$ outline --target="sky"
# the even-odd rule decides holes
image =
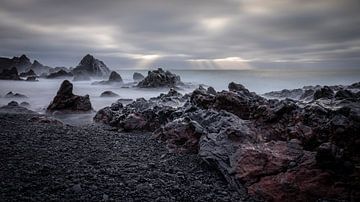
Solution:
[[[161,67],[169,69],[270,69],[274,68],[291,69],[310,69],[353,68],[360,69],[360,0],[190,0],[23,0],[0,0],[0,56],[10,57],[25,54],[32,59],[38,59],[41,63],[52,66],[76,66],[84,55],[89,53],[102,60],[109,66],[115,69],[139,69]]]

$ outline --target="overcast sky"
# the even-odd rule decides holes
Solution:
[[[84,55],[89,53],[102,60],[111,68],[144,68],[161,66],[165,68],[236,68],[240,69],[281,67],[290,69],[307,68],[323,69],[337,67],[360,68],[360,0],[354,0],[190,0],[71,0],[0,0],[0,56],[9,56],[26,54],[32,59],[37,59],[44,64],[54,66],[75,66]]]

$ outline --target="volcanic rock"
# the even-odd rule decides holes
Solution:
[[[21,79],[18,74],[18,72],[16,68],[17,67],[13,67],[10,69],[4,69],[0,74],[0,79],[5,80],[21,80]]]
[[[119,95],[111,91],[103,91],[105,92],[101,93],[100,97],[119,97]]]
[[[141,88],[148,88],[167,87],[177,87],[175,86],[180,85],[184,84],[181,82],[180,76],[177,75],[172,73],[169,71],[164,71],[164,70],[160,68],[157,70],[149,71],[147,76],[141,81],[139,82],[137,86]]]
[[[80,61],[79,65],[72,70],[72,73],[76,75],[79,74],[86,74],[90,76],[100,77],[107,76],[110,74],[110,71],[108,67],[101,61],[93,57],[92,55],[88,54],[87,55],[83,57],[84,58]]]
[[[28,76],[26,80],[27,81],[38,81],[36,77],[37,76]]]
[[[18,75],[21,77],[35,76],[36,77],[37,76],[33,70],[31,68],[29,71],[21,73]]]
[[[92,108],[90,100],[89,95],[82,96],[76,95],[73,94],[73,85],[68,80],[64,80],[59,89],[56,96],[55,96],[53,100],[47,108],[47,111],[50,112],[58,111],[63,112],[88,112],[92,110]]]
[[[140,81],[144,79],[145,78],[141,73],[135,72],[134,72],[133,76],[133,80],[136,81]]]
[[[8,98],[29,98],[27,96],[19,93],[14,93],[10,91],[11,92],[9,92],[3,97]]]
[[[74,75],[70,72],[66,72],[65,70],[59,70],[58,72],[52,73],[51,73],[47,76],[45,77],[49,79],[60,78],[71,77]]]

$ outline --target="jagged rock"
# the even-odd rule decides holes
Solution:
[[[27,69],[28,71],[33,70],[37,76],[38,75],[43,74],[43,73],[48,74],[49,72],[52,68],[48,66],[45,66],[38,61],[36,60],[34,60],[33,64]]]
[[[65,124],[61,121],[52,117],[47,117],[49,116],[40,115],[42,116],[35,116],[29,119],[28,121],[30,122],[37,123],[41,123],[55,125],[63,125]]]
[[[28,76],[26,80],[27,81],[38,81],[36,77],[37,76]]]
[[[37,76],[33,70],[31,68],[29,71],[21,73],[18,75],[21,77],[35,76],[36,77]]]
[[[123,81],[121,77],[117,72],[113,71],[112,71],[110,75],[108,80],[107,81],[103,81],[93,82],[92,85],[99,85],[97,84],[104,85],[108,85],[121,83],[122,85]]]
[[[56,78],[60,78],[71,77],[74,75],[70,72],[67,72],[63,70],[59,70],[58,72],[52,73],[51,73],[47,76],[46,77],[46,78],[51,79]]]
[[[355,98],[355,96],[350,90],[344,89],[342,89],[338,91],[335,94],[335,98],[339,100],[342,99],[348,99]]]
[[[137,86],[141,88],[148,88],[167,87],[175,87],[178,85],[182,85],[182,83],[180,78],[181,77],[168,71],[164,71],[164,70],[160,68],[157,70],[149,71],[148,74],[143,80],[139,82]]]
[[[136,81],[140,81],[144,79],[145,78],[141,73],[135,72],[133,75],[133,80]]]
[[[73,94],[73,85],[68,80],[64,80],[59,89],[56,96],[55,96],[53,100],[47,108],[47,111],[50,112],[58,111],[63,112],[88,112],[92,110],[92,108],[90,100],[89,95],[82,96],[76,95]]]
[[[314,99],[316,100],[322,98],[326,98],[330,99],[334,96],[334,92],[333,91],[330,87],[326,86],[324,86],[324,87],[316,91],[315,91],[314,95]]]
[[[1,107],[0,108],[0,113],[7,113],[24,114],[36,114],[36,112],[29,110],[28,109],[24,107],[19,105],[18,102],[14,101],[12,101],[8,103],[9,104]]]
[[[103,91],[105,92],[101,93],[100,97],[119,97],[119,95],[111,91]]]
[[[72,72],[72,73],[76,75],[79,74],[86,74],[90,76],[100,77],[107,76],[110,74],[110,71],[108,67],[101,61],[93,57],[92,55],[88,54],[87,55],[83,57],[78,66],[73,69]]]
[[[221,171],[230,184],[241,191],[244,184],[249,194],[258,196],[265,201],[313,201],[325,199],[333,200],[351,200],[360,198],[358,182],[359,174],[356,170],[356,165],[360,165],[360,103],[356,93],[358,89],[354,87],[342,86],[321,87],[321,86],[304,87],[301,94],[299,90],[284,91],[286,95],[293,92],[298,97],[304,97],[307,101],[289,99],[285,98],[281,100],[263,98],[251,92],[240,84],[230,83],[228,91],[216,92],[206,89],[201,86],[193,91],[189,96],[182,96],[174,90],[149,100],[139,99],[125,106],[118,102],[99,111],[93,120],[101,122],[129,131],[142,130],[153,132],[154,137],[164,141],[172,152],[182,151],[197,153],[201,158]],[[170,105],[175,100],[181,100],[182,105]],[[333,91],[340,92],[336,100]]]
[[[275,91],[269,92],[264,94],[265,97],[274,98],[286,98],[297,99],[301,99],[303,95],[305,99],[306,96],[302,94],[304,94],[304,90],[302,89],[295,89],[291,90],[286,89],[279,91]],[[310,94],[310,93],[312,90],[313,89],[309,89],[306,93],[306,94]]]
[[[30,104],[27,102],[22,102],[21,101],[20,106],[25,107],[30,107]]]
[[[70,72],[70,69],[66,67],[57,67],[49,69],[49,72],[47,73],[53,73],[57,72],[61,70],[63,70],[67,72]]]
[[[0,74],[0,79],[5,80],[21,80],[21,79],[18,74],[18,72],[16,68],[17,67],[13,67],[10,69],[4,69]]]
[[[14,93],[10,91],[11,92],[9,92],[3,97],[8,98],[29,98],[27,96],[19,93]]]
[[[0,70],[11,69],[11,68],[16,67],[18,71],[22,72],[24,71],[31,66],[31,64],[30,59],[25,55],[23,55],[19,57],[14,57],[10,59],[11,58],[4,58],[0,57]]]
[[[91,80],[91,77],[87,74],[76,74],[75,76],[74,74],[73,81],[87,81]]]
[[[113,71],[112,71],[109,77],[109,80],[107,81],[112,82],[123,82],[122,78],[121,77],[117,72]]]

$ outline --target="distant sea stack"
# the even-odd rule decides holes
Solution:
[[[89,95],[82,96],[76,95],[73,94],[73,84],[67,80],[64,80],[59,89],[56,96],[55,96],[53,100],[50,104],[47,109],[47,112],[54,112],[56,111],[73,113],[86,112],[88,112],[92,110],[92,106],[90,100]]]
[[[8,58],[0,57],[0,71],[6,69],[11,69],[12,67],[16,67],[16,68],[19,72],[23,72],[32,65],[29,58],[25,55],[22,55],[19,57]]]
[[[135,72],[134,72],[133,76],[133,80],[136,81],[140,81],[144,79],[145,78],[141,73]]]
[[[159,69],[151,71],[148,72],[148,74],[137,86],[141,88],[150,88],[167,87],[171,87],[169,88],[176,87],[177,85],[181,85],[183,84],[181,81],[180,76],[177,75],[172,73],[169,71],[165,71],[161,68],[159,68]]]
[[[73,69],[72,72],[74,75],[81,74],[86,74],[93,77],[102,77],[107,76],[110,74],[110,70],[104,63],[104,62],[93,57],[92,55],[88,54],[80,61],[80,62],[78,66]]]
[[[49,72],[52,68],[48,66],[45,66],[38,61],[36,60],[34,60],[33,64],[26,70],[30,71],[28,70],[32,70],[38,75],[39,75],[43,73],[47,73],[45,74],[49,73]]]
[[[1,72],[0,73],[0,79],[3,80],[21,80],[21,79],[18,74],[17,68],[15,67],[10,68],[12,69],[5,69]]]

